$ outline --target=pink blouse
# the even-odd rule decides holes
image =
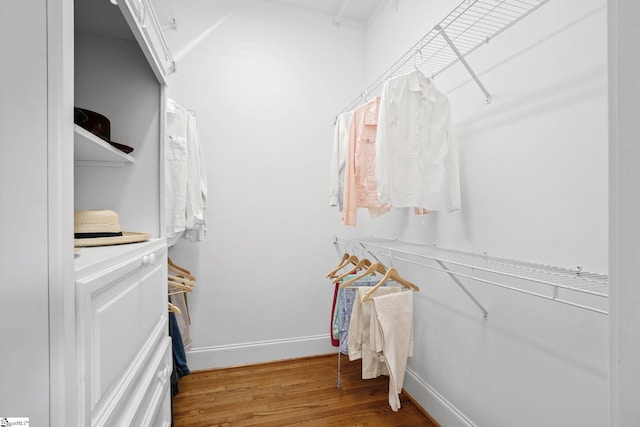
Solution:
[[[389,211],[391,206],[381,204],[378,199],[378,193],[376,183],[376,172],[375,164],[376,150],[375,146],[380,100],[379,96],[354,110],[349,127],[349,132],[345,172],[344,195],[343,224],[356,226],[358,208],[368,208],[371,216],[375,218]]]

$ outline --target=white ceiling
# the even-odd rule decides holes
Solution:
[[[388,0],[265,0],[272,2],[325,14],[332,17],[334,23],[339,24],[343,22],[355,23],[364,26]]]

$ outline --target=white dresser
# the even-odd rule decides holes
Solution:
[[[154,239],[143,243],[82,249],[80,257],[76,261],[76,312],[79,424],[87,426],[164,426],[171,424],[170,379],[172,368],[172,349],[168,331],[166,264],[166,245],[164,239]]]

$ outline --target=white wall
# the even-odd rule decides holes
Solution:
[[[461,162],[462,210],[453,214],[437,213],[422,219],[402,209],[372,221],[364,211],[359,217],[359,234],[390,238],[565,267],[583,266],[586,270],[607,273],[608,225],[606,1],[600,0],[577,2],[551,2],[467,58],[494,99],[486,106],[483,94],[460,65],[436,78],[435,84],[450,98]],[[416,346],[404,387],[444,426],[605,426],[608,419],[608,317],[470,281],[464,282],[490,313],[484,322],[479,311],[447,275],[396,261],[393,266],[422,289],[415,297],[414,335]],[[452,8],[451,2],[404,0],[396,12],[391,3],[378,15],[367,31],[367,80],[377,77]],[[341,228],[339,234],[353,231]]]
[[[169,252],[174,261],[194,271],[200,285],[190,298],[193,346],[188,362],[194,370],[328,352],[327,331],[330,288],[323,276],[337,261],[329,240],[331,234],[374,235],[566,267],[583,266],[586,270],[607,273],[607,111],[606,18],[604,0],[550,3],[468,58],[493,96],[491,105],[460,66],[437,78],[436,84],[451,98],[461,158],[463,210],[452,214],[434,214],[422,220],[400,210],[372,222],[364,212],[356,230],[340,226],[337,213],[326,207],[332,117],[450,10],[452,2],[403,0],[397,12],[389,1],[364,34],[348,27],[332,28],[330,18],[258,1],[208,3],[194,0],[174,5],[179,31],[166,33],[179,68],[169,82],[169,95],[186,108],[196,110],[209,174],[210,202],[208,241],[195,244],[181,242]],[[607,424],[608,317],[472,282],[465,283],[490,312],[488,321],[447,277],[408,264],[396,263],[399,272],[422,287],[415,299],[415,350],[405,382],[406,389],[445,427],[463,425],[493,426],[602,426]]]
[[[0,413],[2,417],[29,417],[32,425],[49,425],[49,353],[50,347],[49,338],[48,227],[47,168],[48,164],[47,89],[47,6],[44,2],[8,1],[0,4],[0,50],[3,54],[3,63],[15,65],[2,67],[0,75],[3,85],[0,107],[0,194],[2,206],[0,220],[5,226],[2,242],[0,267],[5,279],[2,288],[3,305],[0,311],[0,376],[2,383],[0,391]],[[15,48],[16,34],[22,34],[20,49]],[[27,22],[35,26],[29,32],[23,31]]]
[[[189,296],[193,349],[189,354],[190,368],[199,369],[326,353],[330,351],[328,334],[332,289],[324,276],[336,263],[336,253],[331,244],[331,233],[337,221],[337,213],[328,207],[329,182],[328,173],[335,115],[363,84],[364,34],[347,26],[332,27],[330,17],[262,1],[221,1],[189,0],[172,4],[179,30],[165,33],[177,63],[177,73],[169,78],[168,95],[184,108],[196,110],[209,181],[208,233],[206,241],[194,244],[182,241],[169,251],[173,261],[191,270],[197,276],[199,287]]]
[[[639,255],[639,232],[640,202],[638,188],[638,167],[640,148],[637,142],[640,122],[636,119],[638,115],[640,86],[637,75],[639,57],[635,46],[639,38],[640,29],[637,24],[640,13],[640,4],[631,0],[613,0],[609,3],[609,42],[610,66],[609,70],[610,128],[610,262],[611,266],[610,277],[611,286],[610,307],[610,426],[615,427],[636,425],[640,416],[639,396],[640,360],[640,332],[638,328],[639,318],[640,289],[637,284],[637,262]]]

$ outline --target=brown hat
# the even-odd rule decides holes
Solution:
[[[74,212],[74,247],[105,246],[139,242],[147,240],[152,236],[148,233],[132,232],[125,232],[121,231],[118,214],[110,210],[79,210]]]
[[[85,129],[95,135],[104,140],[113,146],[128,154],[134,150],[132,147],[112,141],[110,139],[110,121],[104,116],[98,113],[86,109],[75,107],[74,110],[74,123]]]

